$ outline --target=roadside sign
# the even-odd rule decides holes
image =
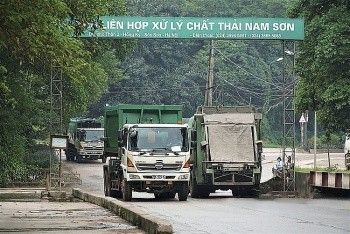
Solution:
[[[302,115],[299,121],[299,123],[307,123],[307,121],[304,116],[305,115]]]
[[[99,18],[103,27],[94,31],[88,30],[79,37],[117,38],[141,38],[164,39],[211,39],[234,40],[304,40],[304,19],[278,18],[203,18],[181,17],[137,17],[103,16]],[[92,24],[90,28],[94,28]]]
[[[66,135],[51,135],[50,138],[50,148],[53,149],[66,149],[67,147],[68,136]]]

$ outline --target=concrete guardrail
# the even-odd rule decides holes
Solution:
[[[173,228],[171,223],[166,220],[153,216],[135,207],[131,204],[126,203],[110,197],[103,197],[96,195],[91,194],[84,192],[80,189],[72,189],[72,195],[84,201],[92,203],[103,207],[107,209],[116,214],[122,218],[128,221],[132,224],[149,233],[156,234],[162,234],[173,233]]]

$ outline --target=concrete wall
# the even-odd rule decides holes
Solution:
[[[96,195],[84,192],[79,189],[73,189],[73,196],[83,200],[103,207],[111,211],[119,216],[124,219],[137,226],[148,233],[157,234],[163,234],[173,233],[173,228],[170,222],[166,220],[161,219],[151,215],[135,207],[131,204],[126,203],[114,198],[108,197],[103,197]]]
[[[295,188],[298,196],[300,197],[307,198],[312,197],[312,190],[309,185],[308,183],[310,175],[308,172],[296,172],[295,175]]]

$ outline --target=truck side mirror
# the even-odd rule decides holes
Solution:
[[[257,141],[256,145],[257,143],[257,149],[258,153],[262,153],[263,152],[263,148],[262,141]]]
[[[103,141],[107,141],[108,138],[106,137],[101,137],[100,140]]]
[[[202,148],[205,148],[208,144],[208,142],[207,141],[203,141],[200,143]]]
[[[118,141],[122,141],[123,137],[123,130],[118,130]]]
[[[122,130],[118,130],[118,146],[121,147],[124,145],[123,139],[123,135],[124,131]]]

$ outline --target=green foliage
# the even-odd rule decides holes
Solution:
[[[311,171],[320,171],[333,172],[343,172],[347,170],[344,170],[340,169],[336,166],[338,165],[332,165],[329,167],[316,167],[316,169],[314,170],[314,168],[304,167],[295,167],[295,171],[298,172],[307,172],[307,173]]]
[[[339,134],[330,134],[329,139],[328,138],[326,134],[325,134],[316,138],[316,147],[319,149],[326,149],[329,147],[330,149],[337,148],[343,148],[343,137],[339,136]],[[307,144],[309,148],[314,148],[314,137],[312,137],[308,139],[308,143]]]
[[[45,155],[41,150],[37,153],[33,152],[33,139],[43,139],[48,138],[50,114],[50,81],[52,66],[58,66],[62,69],[64,121],[70,117],[85,111],[90,104],[100,98],[101,94],[107,90],[108,83],[112,83],[123,77],[122,70],[116,66],[131,48],[134,42],[117,40],[111,40],[81,39],[71,36],[80,34],[91,23],[97,22],[100,15],[124,15],[126,11],[126,0],[109,0],[105,1],[95,0],[79,0],[20,1],[0,1],[0,144],[0,184],[32,177],[31,172],[45,167],[35,160],[37,154]]]
[[[350,50],[349,44],[350,40],[349,36],[350,32],[350,6],[349,1],[341,0],[334,1],[326,0],[305,1],[299,0],[290,10],[290,16],[295,17],[302,17],[306,19],[305,40],[300,44],[297,63],[297,68],[301,78],[297,91],[297,106],[300,111],[311,110],[317,111],[318,121],[328,131],[334,132],[343,131],[350,127],[350,91],[348,88],[350,84],[349,78],[350,74],[349,68],[350,64],[349,56]]]

